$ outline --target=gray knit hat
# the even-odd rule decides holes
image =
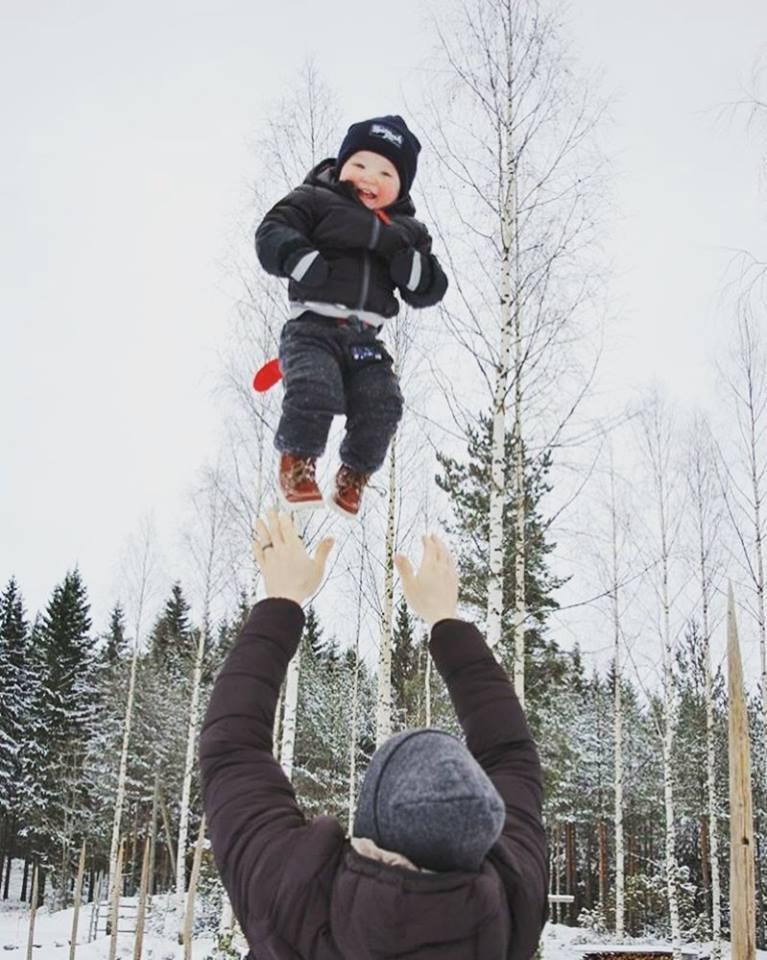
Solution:
[[[416,866],[436,871],[477,870],[502,831],[505,817],[505,805],[494,785],[465,746],[454,736],[432,728],[404,731],[388,739],[373,755],[362,786],[354,824],[354,836],[372,839],[379,847],[407,856]]]

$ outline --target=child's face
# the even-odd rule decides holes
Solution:
[[[339,174],[339,181],[348,181],[352,183],[361,202],[368,208],[373,210],[385,208],[395,201],[399,195],[400,187],[400,179],[396,168],[387,158],[370,151],[358,151],[345,162]]]

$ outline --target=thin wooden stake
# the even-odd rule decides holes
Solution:
[[[141,960],[142,954],[147,900],[148,896],[149,879],[152,845],[152,839],[148,836],[145,841],[140,887],[133,960]]]
[[[112,890],[112,897],[110,913],[111,933],[110,947],[108,956],[108,960],[115,960],[118,934],[119,912],[120,894],[122,883],[122,874],[125,843],[123,839],[120,844],[115,868],[113,885]]]
[[[731,953],[733,960],[756,960],[754,844],[751,783],[751,767],[748,719],[744,691],[741,656],[738,639],[733,588],[730,583],[728,599],[728,644],[729,748],[731,859]]]
[[[196,890],[199,878],[206,826],[206,819],[203,815],[200,825],[187,895],[184,923],[183,943],[184,947],[184,960],[192,960],[192,938]]]
[[[86,842],[83,841],[80,854],[79,864],[74,896],[74,909],[71,935],[69,960],[75,960],[77,945],[77,940],[83,881],[85,869],[86,853]]]
[[[36,919],[38,895],[39,867],[36,862],[33,869],[32,891],[32,895],[27,953],[27,960],[32,960],[35,920]]]

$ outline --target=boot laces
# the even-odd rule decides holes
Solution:
[[[310,459],[297,459],[292,465],[290,473],[290,479],[293,484],[299,484],[305,481],[314,483],[316,479],[316,465],[314,461]]]

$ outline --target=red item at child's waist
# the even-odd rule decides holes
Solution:
[[[253,382],[253,387],[256,392],[264,392],[268,390],[282,379],[282,373],[278,358],[274,358],[262,366],[255,375]]]

